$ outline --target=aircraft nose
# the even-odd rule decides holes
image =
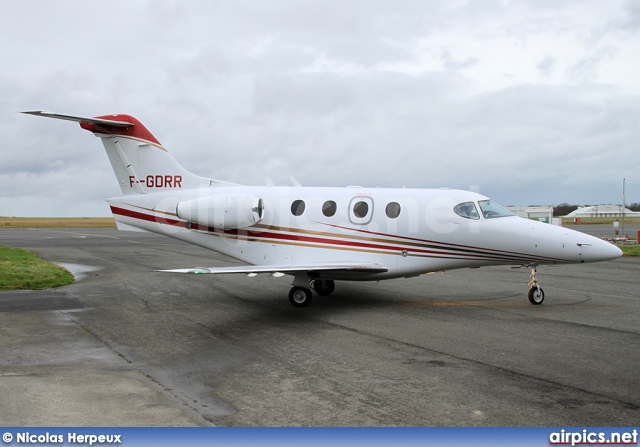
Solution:
[[[594,237],[589,241],[582,244],[579,241],[578,244],[582,251],[583,258],[585,262],[594,262],[612,260],[622,256],[622,252],[618,247],[611,243]]]

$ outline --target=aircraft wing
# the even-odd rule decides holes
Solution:
[[[374,263],[313,263],[315,264],[297,265],[259,265],[255,266],[251,265],[243,266],[215,267],[206,268],[200,267],[183,269],[161,270],[157,270],[160,272],[183,273],[202,274],[235,274],[242,273],[247,274],[270,273],[288,273],[303,272],[326,271],[346,271],[364,273],[380,273],[388,271],[387,267]]]

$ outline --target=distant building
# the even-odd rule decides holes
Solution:
[[[542,221],[548,223],[552,223],[553,213],[553,207],[549,207],[535,206],[524,207],[508,206],[507,209],[514,214],[520,217],[535,220]]]
[[[598,217],[622,217],[623,209],[621,205],[598,205],[594,206],[590,206],[579,208],[563,217],[575,218]],[[640,212],[635,212],[625,208],[624,215],[633,217],[640,216]]]

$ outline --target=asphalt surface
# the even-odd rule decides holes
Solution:
[[[65,229],[35,230],[1,229],[0,244],[24,247],[51,261],[70,264],[79,279],[71,286],[43,291],[0,292],[0,425],[171,425],[280,426],[298,425],[361,426],[530,426],[636,426],[640,418],[640,261],[629,257],[598,264],[540,267],[539,278],[547,296],[542,306],[531,306],[526,297],[529,271],[504,267],[469,269],[377,283],[338,283],[332,297],[317,297],[309,308],[292,308],[287,299],[291,278],[165,274],[154,269],[199,266],[230,265],[233,261],[221,255],[160,236],[111,230]]]

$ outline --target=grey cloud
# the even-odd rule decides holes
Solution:
[[[464,69],[469,68],[478,64],[478,58],[470,57],[462,59],[457,59],[453,57],[450,51],[446,50],[442,54],[441,59],[442,59],[445,70],[455,71]]]
[[[635,1],[628,1],[626,4],[626,16],[622,23],[622,28],[629,30],[636,30],[640,29],[640,4]]]
[[[606,46],[593,51],[590,55],[582,59],[568,68],[568,75],[571,80],[578,82],[593,82],[597,80],[599,67],[604,60],[610,59],[616,56],[618,52],[617,49],[611,46]]]
[[[537,64],[537,68],[540,75],[544,77],[552,75],[557,65],[557,61],[554,57],[547,55]]]
[[[354,106],[358,98],[358,90],[356,82],[349,82],[349,78],[328,74],[309,74],[302,76],[268,76],[257,78],[253,100],[253,108],[256,113],[261,114],[277,113],[288,115],[292,118],[304,118],[308,116],[315,117],[322,115],[326,116],[336,112],[341,108]]]

